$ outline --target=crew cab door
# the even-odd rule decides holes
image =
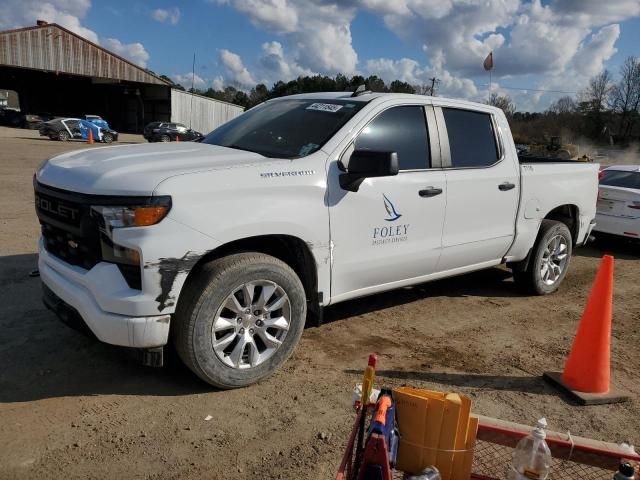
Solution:
[[[443,247],[439,270],[443,271],[487,263],[498,263],[509,249],[515,234],[515,222],[519,198],[519,165],[511,152],[505,152],[497,124],[498,119],[494,117],[491,110],[483,111],[444,107],[435,107],[447,185],[447,211],[444,223],[442,242]]]
[[[333,302],[389,288],[394,283],[398,286],[411,283],[411,279],[433,273],[437,267],[441,249],[441,235],[445,210],[446,188],[445,175],[441,168],[437,133],[432,106],[420,104],[390,106],[371,113],[356,129],[357,133],[352,141],[339,147],[329,168],[329,204],[332,250],[332,278],[331,295]],[[353,150],[363,150],[397,152],[400,172],[396,176],[365,179],[357,192],[346,191],[339,186],[339,158],[345,167]]]

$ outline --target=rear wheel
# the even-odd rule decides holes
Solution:
[[[70,135],[65,131],[59,131],[57,135],[57,139],[61,141],[67,141],[70,139]]]
[[[171,138],[167,135],[161,135],[159,139],[160,142],[170,142],[171,140]]]
[[[557,290],[565,277],[569,267],[572,250],[572,237],[570,231],[564,223],[552,220],[543,220],[526,270],[522,271],[513,270],[514,280],[518,286],[526,292],[541,295],[549,294]]]
[[[216,387],[227,389],[247,386],[269,376],[285,362],[296,346],[303,331],[306,314],[306,297],[301,281],[292,269],[282,261],[267,255],[256,253],[240,253],[213,261],[197,272],[184,289],[176,310],[174,340],[177,352],[185,364],[203,380]]]

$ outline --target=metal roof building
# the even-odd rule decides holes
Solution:
[[[152,121],[170,121],[183,123],[205,133],[243,112],[243,108],[205,97],[197,97],[198,115],[194,119],[191,107],[194,103],[189,94],[172,88],[172,83],[102,47],[56,24],[39,21],[36,26],[0,32],[0,89],[14,90],[18,92],[20,107],[23,113],[39,114],[45,112],[61,116],[80,116],[84,114],[97,114],[108,120],[114,128],[121,131],[140,132],[146,124]]]

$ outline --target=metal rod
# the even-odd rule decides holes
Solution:
[[[194,94],[195,72],[195,60],[196,56],[194,51],[193,58],[192,73],[192,77],[191,98],[189,121],[189,127],[191,130],[192,126],[192,122],[193,102]]]

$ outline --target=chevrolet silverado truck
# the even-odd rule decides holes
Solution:
[[[42,229],[38,259],[46,305],[67,322],[86,330],[103,342],[142,350],[145,364],[161,365],[163,348],[171,341],[183,362],[205,381],[218,388],[243,387],[266,377],[284,363],[299,341],[306,321],[321,324],[323,308],[343,301],[504,264],[512,269],[516,283],[535,295],[554,293],[566,276],[573,248],[585,244],[594,225],[598,187],[598,164],[519,160],[504,112],[488,105],[418,95],[334,92],[297,95],[267,101],[218,128],[197,143],[126,145],[68,152],[44,161],[34,176],[35,206]]]

